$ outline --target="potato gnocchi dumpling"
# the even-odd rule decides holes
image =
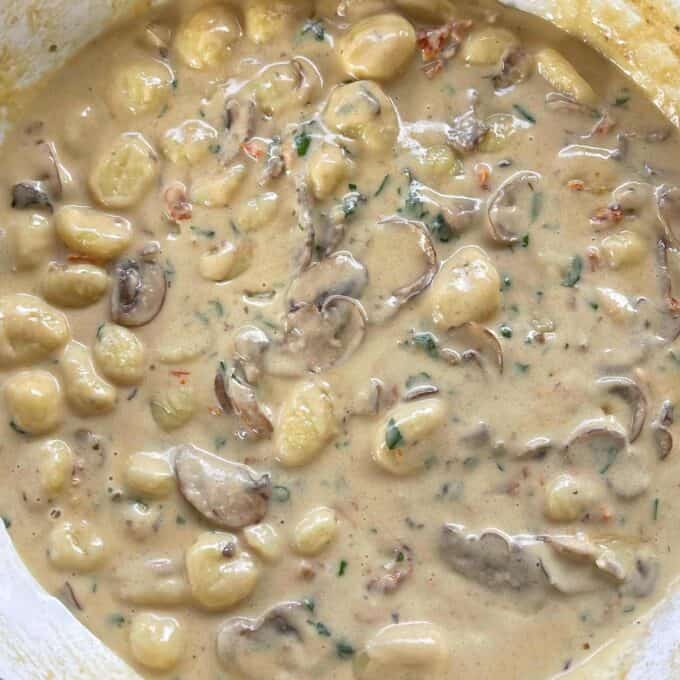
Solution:
[[[553,48],[545,48],[536,53],[536,60],[538,72],[548,83],[558,91],[569,96],[577,102],[592,106],[597,104],[598,98],[590,84],[584,79],[566,58]]]
[[[283,542],[279,534],[271,524],[263,523],[249,526],[243,529],[243,536],[246,543],[259,557],[268,562],[275,562],[282,556],[284,548]]]
[[[129,638],[130,648],[133,658],[144,667],[159,671],[166,671],[177,665],[183,655],[186,643],[184,631],[176,617],[165,615],[161,615],[150,612],[140,612],[133,617],[130,624]]]
[[[288,401],[282,406],[278,421],[278,425],[275,429],[279,462],[286,467],[293,467],[306,464],[316,457],[336,433],[337,425],[334,408],[329,386],[323,383],[309,382],[301,385],[294,391]]]
[[[222,611],[230,608],[250,595],[256,586],[260,571],[250,554],[240,549],[237,537],[232,534],[224,532],[210,532],[201,534],[193,545],[186,552],[186,570],[193,596],[199,604],[209,610]]]
[[[345,151],[339,145],[325,143],[315,146],[310,155],[308,163],[308,175],[312,191],[315,197],[320,200],[329,198],[349,175],[353,164]]]
[[[141,501],[135,501],[126,504],[121,512],[126,532],[136,541],[145,541],[156,533],[162,522],[162,504],[149,505]],[[165,604],[163,603],[153,602],[150,604]]]
[[[82,416],[92,416],[104,414],[110,412],[116,406],[117,394],[116,389],[99,375],[96,370],[89,350],[82,344],[72,340],[64,350],[60,362],[65,394],[67,402],[76,413]]]
[[[65,264],[50,262],[41,283],[42,292],[45,299],[52,304],[62,307],[71,308],[77,308],[86,307],[95,303],[102,298],[107,291],[109,284],[109,278],[107,272],[99,266],[86,263],[73,263]]]
[[[376,82],[363,80],[338,86],[332,91],[323,114],[324,122],[330,130],[352,139],[360,141],[368,152],[384,151],[395,143],[398,131],[398,123],[393,104]]]
[[[201,255],[199,263],[199,270],[202,277],[210,281],[221,282],[233,279],[247,270],[252,262],[253,254],[253,243],[247,239],[242,239],[235,242],[225,240],[215,245]]]
[[[151,413],[154,420],[162,430],[169,431],[179,428],[188,423],[196,412],[197,406],[194,390],[189,384],[179,384],[167,388],[157,393],[151,398],[150,405]]]
[[[62,392],[58,381],[51,373],[41,370],[31,370],[19,373],[7,380],[3,387],[5,404],[13,427],[16,431],[32,435],[44,434],[53,430],[63,421],[64,412]]]
[[[462,53],[466,62],[473,65],[482,65],[489,66],[498,64],[508,49],[518,45],[518,41],[515,35],[506,29],[498,27],[486,27],[470,33],[464,45]]]
[[[244,11],[246,36],[257,45],[265,44],[288,31],[305,15],[310,15],[311,2],[307,0],[253,0],[245,4]]]
[[[484,250],[476,246],[463,246],[444,262],[434,281],[432,288],[432,319],[439,328],[448,329],[471,321],[478,322],[486,321],[496,313],[500,304],[500,278],[495,266]]]
[[[246,91],[251,94],[260,110],[267,116],[274,116],[282,113],[291,108],[304,106],[312,100],[319,86],[318,72],[301,59],[297,58],[289,61],[275,63],[268,66],[247,86]]]
[[[43,441],[39,444],[36,450],[37,463],[41,488],[49,494],[55,494],[61,492],[70,482],[72,475],[75,457],[71,447],[64,441],[57,439]]]
[[[131,207],[141,200],[159,173],[157,153],[140,133],[125,133],[116,139],[110,147],[98,157],[92,169],[89,179],[89,186],[95,198],[105,207],[118,209]]]
[[[66,316],[37,297],[25,294],[12,294],[0,297],[0,366],[5,367],[17,366],[42,360],[67,343],[70,337],[70,330]]]
[[[413,57],[416,46],[416,35],[413,26],[402,16],[395,14],[383,14],[367,18],[355,24],[342,39],[339,46],[339,54],[347,75],[357,79],[388,80],[399,74]]]
[[[395,0],[396,7],[415,19],[429,23],[441,23],[451,19],[456,15],[456,7],[451,0]]]
[[[229,206],[234,195],[241,185],[246,174],[246,167],[242,164],[238,164],[216,174],[207,174],[196,177],[191,184],[190,197],[192,202],[206,207],[219,208]]]
[[[633,266],[643,261],[647,253],[647,245],[641,236],[634,232],[629,230],[624,230],[609,235],[602,239],[601,249],[605,256],[608,265],[614,269],[620,269]]]
[[[212,4],[201,9],[194,14],[179,28],[174,45],[182,60],[190,67],[194,69],[205,69],[214,67],[225,61],[229,54],[229,48],[241,35],[241,28],[234,11],[221,4]]]
[[[321,553],[336,537],[338,530],[338,520],[334,510],[327,507],[317,507],[308,512],[304,516],[294,528],[294,548],[300,555],[311,556]]]
[[[442,180],[453,175],[461,174],[462,170],[462,162],[455,152],[448,145],[433,145],[424,148],[422,152],[418,154],[417,159],[422,174],[429,179],[436,180]]]
[[[90,522],[83,520],[63,521],[54,526],[49,535],[48,540],[47,554],[51,564],[59,570],[80,573],[84,573],[92,571],[102,564],[106,557],[106,548],[104,539]]]
[[[140,339],[130,330],[119,325],[107,323],[102,325],[97,331],[95,342],[93,346],[93,357],[98,368],[106,378],[114,383],[122,385],[135,385],[142,381],[146,367],[144,346]]]
[[[583,476],[573,475],[567,472],[558,474],[548,481],[545,490],[545,502],[544,513],[549,519],[559,522],[571,522],[579,519],[603,501],[603,495],[601,484],[597,484],[595,480]]]
[[[146,58],[144,61],[136,62],[119,69],[114,77],[110,94],[111,107],[117,115],[131,114],[135,115],[151,113],[159,114],[167,103],[171,95],[174,76],[172,71],[168,65],[160,61]]]
[[[169,129],[164,135],[161,144],[164,155],[173,163],[193,165],[199,162],[209,154],[211,149],[216,142],[218,135],[216,129],[202,120],[186,120],[177,127]]]
[[[255,231],[270,224],[276,219],[279,202],[279,197],[277,193],[273,192],[263,192],[241,204],[237,218],[238,225],[241,230],[246,232]]]
[[[386,471],[396,475],[407,475],[424,469],[432,450],[431,437],[444,424],[446,417],[446,409],[442,400],[437,398],[427,398],[399,405],[390,412],[387,418],[378,429],[376,443],[372,453],[373,460]]]
[[[115,258],[126,250],[130,244],[133,233],[131,222],[122,217],[105,213],[83,206],[64,206],[55,214],[55,223],[57,235],[68,248],[77,253],[98,260],[108,261]]]
[[[38,213],[18,213],[13,224],[13,250],[14,262],[18,270],[31,270],[43,264],[48,258],[54,247],[55,240],[52,220]]]
[[[175,487],[175,477],[174,470],[167,457],[162,454],[153,452],[135,452],[128,457],[126,468],[126,483],[130,490],[143,496],[155,498],[162,498],[168,496]]]

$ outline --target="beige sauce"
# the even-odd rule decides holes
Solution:
[[[109,646],[149,677],[275,680],[546,678],[574,667],[658,602],[678,573],[678,469],[672,408],[679,397],[678,286],[678,137],[631,83],[587,49],[526,16],[488,6],[404,1],[278,2],[226,6],[179,2],[95,42],[41,91],[4,146],[0,168],[0,366],[2,387],[0,512],[19,551],[38,580]]]

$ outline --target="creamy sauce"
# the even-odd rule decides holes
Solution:
[[[145,675],[172,678],[301,679],[546,678],[572,668],[659,602],[678,572],[677,474],[672,407],[679,397],[678,242],[677,136],[631,83],[600,58],[542,23],[494,6],[378,0],[339,3],[244,3],[246,7],[179,2],[97,41],[42,89],[2,149],[0,213],[1,514],[21,555],[38,580],[102,640]]]

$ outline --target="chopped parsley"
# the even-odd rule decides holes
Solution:
[[[355,214],[360,204],[366,202],[366,197],[362,194],[356,191],[352,191],[343,197],[341,205],[345,217],[350,217]]]
[[[447,242],[456,236],[446,221],[442,213],[438,213],[434,218],[430,224],[430,230],[440,242]]]
[[[374,196],[379,196],[385,188],[389,182],[390,176],[389,174],[386,174],[383,178],[377,190],[375,191]]]
[[[543,206],[543,192],[532,192],[531,209],[531,223],[534,223],[541,213]]]
[[[569,287],[573,287],[580,281],[583,265],[583,259],[578,255],[576,255],[571,258],[569,266],[561,283],[562,286]]]
[[[323,21],[319,19],[308,19],[303,25],[301,31],[301,35],[311,34],[318,42],[324,41],[326,32]]]
[[[385,443],[388,449],[392,450],[398,446],[399,444],[403,442],[403,437],[401,432],[394,419],[392,417],[388,422],[385,434]]]
[[[513,104],[513,108],[519,115],[521,117],[528,122],[532,124],[536,124],[536,119],[534,115],[526,109],[526,108],[519,104]]]
[[[217,154],[221,151],[222,148],[220,144],[210,144],[208,148],[210,153]]]
[[[348,562],[346,560],[342,559],[339,564],[337,575],[340,577],[344,575],[346,572],[348,566]]]
[[[303,128],[303,130],[294,136],[294,142],[297,153],[300,158],[306,155],[308,150],[311,143],[311,138],[307,132]]]
[[[511,338],[513,334],[512,329],[509,325],[503,323],[500,327],[500,334],[505,338]]]
[[[211,239],[215,237],[216,233],[214,229],[206,229],[199,227],[195,225],[190,225],[190,230],[197,235],[200,236]]]
[[[659,514],[659,509],[660,501],[658,497],[653,500],[652,516],[654,521],[657,521]]]
[[[412,340],[413,344],[423,349],[431,358],[438,358],[438,349],[436,337],[431,333],[426,331],[414,333]]]
[[[283,503],[289,501],[291,495],[290,491],[287,486],[279,485],[275,485],[272,489],[274,499],[278,502]]]
[[[336,643],[336,650],[337,656],[341,659],[347,659],[352,657],[355,653],[354,647],[350,644],[342,640],[341,640]]]

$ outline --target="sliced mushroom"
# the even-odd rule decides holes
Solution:
[[[548,109],[556,111],[564,111],[581,113],[590,117],[599,113],[596,109],[586,104],[577,101],[572,97],[562,92],[553,91],[545,95],[545,103]]]
[[[569,437],[564,447],[565,454],[570,461],[575,464],[582,464],[587,467],[594,463],[603,475],[611,466],[620,451],[626,447],[627,438],[625,433],[609,422],[595,420],[583,422]],[[588,449],[587,460],[580,460],[582,453],[578,448],[585,445]]]
[[[11,207],[17,209],[44,208],[53,213],[53,202],[61,199],[63,194],[63,179],[69,179],[70,175],[59,162],[54,144],[50,142],[40,141],[33,147],[29,149],[29,161],[33,162],[34,170],[33,174],[34,180],[19,182],[12,187],[12,198]]]
[[[240,152],[243,144],[254,134],[255,126],[255,104],[252,100],[242,101],[235,99],[228,99],[225,104],[224,115],[224,121],[225,133],[221,136],[219,158],[223,165],[228,165]]]
[[[15,209],[44,208],[53,213],[53,207],[51,199],[46,190],[43,182],[33,181],[27,181],[15,184],[12,188],[12,194],[11,207]]]
[[[448,329],[448,334],[457,334],[461,332],[468,336],[475,346],[468,348],[481,354],[487,349],[490,348],[500,374],[502,374],[504,369],[504,356],[502,347],[499,339],[495,333],[490,329],[476,322],[470,321],[455,327]]]
[[[167,284],[165,272],[158,260],[160,250],[154,243],[144,249],[137,258],[129,258],[117,264],[114,273],[114,283],[111,300],[111,317],[113,321],[123,326],[134,327],[145,325],[154,319],[161,310],[166,296]]]
[[[528,215],[530,201],[524,201],[525,205],[518,204],[522,193],[530,192],[522,198],[533,195],[536,186],[542,178],[538,173],[531,171],[521,171],[516,173],[503,182],[489,201],[487,210],[489,228],[491,237],[494,242],[504,245],[513,245],[519,242],[522,235],[516,231],[518,227],[526,226],[529,222]]]
[[[269,474],[259,474],[246,465],[226,460],[190,445],[182,445],[175,448],[172,452],[175,462],[175,469],[181,494],[200,514],[213,524],[223,528],[236,530],[258,522],[266,515],[271,494],[271,479]]]
[[[266,351],[270,345],[270,341],[266,334],[259,328],[255,326],[243,326],[236,333],[234,339],[235,358],[239,361],[242,367],[246,378],[248,382],[254,385],[258,382],[260,375],[263,357]]]
[[[517,457],[521,459],[542,459],[554,448],[555,444],[550,438],[543,436],[537,436],[532,438],[526,443]]]
[[[439,393],[439,388],[434,385],[424,384],[422,385],[417,385],[409,388],[404,396],[404,401],[411,401],[419,399],[423,397]]]
[[[326,634],[319,634],[319,630],[327,630],[316,625],[312,606],[293,601],[279,604],[265,612],[260,618],[235,617],[227,620],[220,628],[217,635],[217,655],[222,665],[228,670],[247,680],[259,680],[289,677],[298,680],[318,680],[321,665],[326,664],[331,642]]]
[[[394,215],[380,220],[378,224],[387,224],[406,227],[414,231],[418,237],[418,245],[422,252],[425,260],[424,272],[413,281],[393,291],[384,304],[382,310],[373,321],[384,321],[392,316],[405,304],[428,288],[434,278],[438,268],[438,258],[435,247],[428,229],[422,222],[407,219]]]
[[[130,604],[148,606],[174,606],[186,603],[190,600],[190,589],[185,575],[184,558],[180,555],[130,559],[130,556],[125,556],[113,571],[114,585],[114,591],[119,599]]]
[[[409,196],[421,203],[424,210],[441,217],[449,228],[456,234],[463,232],[473,221],[480,212],[482,204],[481,200],[465,196],[442,194],[415,179],[410,176],[409,189]]]
[[[667,242],[676,246],[680,246],[680,187],[676,186],[662,185],[656,189],[655,194],[658,216],[664,228],[665,236]]]
[[[478,117],[474,105],[464,113],[454,118],[450,126],[449,125],[446,132],[448,143],[461,153],[470,153],[477,149],[478,145],[487,133],[489,129],[487,125]]]
[[[384,573],[371,579],[367,584],[368,591],[376,591],[382,594],[387,594],[392,593],[398,589],[402,583],[412,575],[414,570],[414,559],[413,552],[407,545],[401,545],[394,549],[394,558],[383,566]]]
[[[673,446],[673,439],[670,428],[674,421],[674,406],[671,401],[665,400],[656,419],[652,423],[652,430],[657,453],[660,460],[664,460],[671,453]]]
[[[597,385],[604,387],[609,394],[614,394],[625,400],[629,405],[632,411],[628,437],[630,443],[634,443],[639,436],[644,425],[647,415],[647,400],[641,388],[634,380],[624,377],[613,377],[604,377],[597,380]]]
[[[279,178],[285,172],[286,166],[280,137],[276,136],[271,139],[267,149],[267,154],[265,162],[265,166],[259,181],[259,185],[264,185],[273,179]]]
[[[512,537],[497,529],[487,529],[477,534],[467,533],[462,525],[446,524],[443,528],[440,539],[440,556],[454,571],[491,589],[502,591],[506,590],[515,591],[531,588],[543,588],[548,584],[539,559]]]
[[[656,271],[660,286],[667,310],[674,318],[680,315],[680,299],[674,296],[673,291],[673,283],[668,264],[668,250],[669,248],[668,241],[664,238],[657,240]]]
[[[243,437],[263,438],[269,438],[273,431],[272,423],[259,404],[254,388],[245,378],[242,366],[237,362],[227,379],[219,369],[214,382],[216,397],[224,411],[228,413],[232,411],[239,419],[246,429],[241,433]]]
[[[498,91],[507,89],[525,81],[529,78],[532,72],[533,64],[533,59],[531,55],[519,46],[512,46],[507,49],[501,58],[498,70],[492,77],[494,88]]]

